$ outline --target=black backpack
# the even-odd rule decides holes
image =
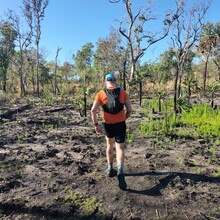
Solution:
[[[105,92],[107,96],[108,101],[106,102],[108,103],[102,106],[104,111],[111,114],[115,114],[123,110],[124,108],[124,104],[120,103],[119,99],[120,93],[120,89],[121,91],[120,87],[118,87],[112,90],[104,89]]]

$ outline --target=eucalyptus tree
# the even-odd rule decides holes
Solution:
[[[214,62],[217,68],[218,74],[218,79],[220,82],[220,44],[218,44],[213,54],[214,54],[213,62]]]
[[[15,42],[14,44],[17,34],[17,33],[14,29],[12,24],[10,22],[6,21],[1,23],[0,24],[0,76],[2,80],[2,91],[5,92],[6,92],[7,73],[7,71],[9,66],[10,60],[13,55],[15,51]]]
[[[176,55],[173,49],[170,47],[169,49],[163,52],[160,56],[160,69],[162,72],[161,81],[162,79],[163,83],[167,83],[169,80],[173,79],[173,73],[175,70],[177,65],[176,60],[177,60],[175,55]]]
[[[40,76],[39,81],[40,85],[41,83],[42,88],[44,88],[44,86],[49,84],[52,80],[52,76],[50,74],[50,69],[46,61],[40,57],[39,64],[39,70],[41,78]],[[59,88],[58,91],[59,93]]]
[[[204,1],[197,2],[197,1],[193,2],[192,6],[190,7],[187,5],[185,0],[176,1],[176,5],[177,11],[176,17],[173,28],[172,37],[171,35],[172,42],[172,46],[176,54],[177,64],[174,82],[174,110],[177,114],[180,110],[177,105],[177,101],[180,96],[182,76],[185,62],[190,51],[198,40],[199,40],[200,36],[201,29],[204,23],[205,16],[209,7],[210,3],[204,0]]]
[[[110,32],[109,36],[108,37],[99,39],[97,43],[97,48],[94,54],[94,66],[101,77],[98,78],[103,82],[104,76],[107,72],[115,72],[119,73],[119,76],[120,80],[122,79],[124,70],[123,65],[123,63],[125,59],[125,53],[124,49],[121,45],[121,40],[119,35],[115,32]]]
[[[27,67],[29,74],[28,73],[29,80],[31,83],[32,87],[32,91],[33,95],[36,94],[36,79],[35,74],[36,58],[35,60],[36,56],[36,50],[33,48],[29,48],[27,52],[26,51],[27,59]]]
[[[89,88],[86,84],[87,82],[89,86],[89,81],[87,81],[88,76],[89,76],[92,71],[91,70],[94,53],[92,49],[93,49],[94,45],[91,42],[86,44],[82,47],[82,49],[77,51],[76,55],[77,56],[73,55],[74,65],[75,69],[79,74],[81,81],[83,78],[83,84],[82,88],[84,104],[84,108],[83,113],[84,111],[84,116],[86,117],[87,96],[89,92]]]
[[[215,25],[212,23],[208,23],[204,25],[202,30],[201,35],[200,41],[198,47],[199,52],[201,52],[202,56],[203,56],[205,61],[205,65],[203,73],[203,90],[205,94],[206,89],[206,85],[207,75],[208,66],[209,58],[211,58],[212,57],[214,62],[218,68],[219,71],[220,69],[220,65],[219,61],[220,49],[219,51],[220,43],[220,23],[216,23],[216,25]],[[220,74],[219,77],[220,79]]]
[[[34,42],[36,45],[36,76],[37,90],[37,94],[38,98],[40,96],[39,83],[39,60],[40,56],[39,55],[39,47],[41,36],[41,23],[45,16],[45,12],[47,5],[48,7],[49,0],[23,0],[23,6],[25,10],[25,15],[29,25],[32,30],[33,30]]]
[[[122,36],[126,41],[126,43],[128,54],[129,71],[130,73],[129,79],[130,85],[135,77],[139,80],[139,85],[140,89],[139,93],[141,97],[142,83],[142,77],[140,77],[140,73],[139,69],[140,65],[140,60],[144,55],[149,48],[153,45],[165,38],[168,34],[173,22],[176,18],[176,11],[173,16],[172,12],[166,13],[163,23],[164,27],[163,30],[153,31],[150,30],[147,25],[151,25],[153,21],[159,19],[155,14],[156,9],[153,1],[146,1],[146,4],[144,6],[140,6],[136,11],[137,6],[137,2],[130,0],[122,0],[123,5],[124,3],[126,15],[125,19],[121,20],[119,26],[119,31]],[[115,3],[120,2],[116,0],[110,0],[111,3]]]
[[[143,65],[140,65],[139,70],[137,73],[136,81],[135,79],[134,81],[133,79],[133,83],[137,85],[138,83],[139,85],[139,103],[140,107],[142,105],[143,89],[143,80],[146,79],[146,78],[151,76],[150,69],[150,64],[149,64],[146,62],[144,62]],[[132,82],[130,82],[130,86],[132,83]]]
[[[62,66],[60,66],[59,71],[60,69],[60,73],[62,77],[65,81],[67,81],[73,77],[73,65],[68,62],[64,62]]]
[[[166,14],[163,22],[164,26],[163,32],[159,34],[156,32],[152,32],[147,28],[147,24],[151,23],[152,21],[157,19],[157,16],[154,14],[155,12],[153,1],[147,1],[146,5],[138,8],[137,12],[134,7],[136,2],[131,0],[123,0],[123,4],[125,5],[126,16],[127,15],[125,20],[120,21],[119,31],[126,40],[130,58],[129,57],[130,67],[130,80],[134,79],[136,68],[141,57],[145,54],[149,47],[163,39],[168,35],[171,26],[174,21],[177,18],[176,11],[173,16],[170,12]]]
[[[55,89],[54,88],[54,80],[53,82],[54,76],[56,65],[55,61],[50,61],[50,63],[49,61],[47,65],[50,71],[50,75],[51,77],[50,81],[52,89],[53,93]]]
[[[218,80],[220,80],[220,22],[219,22],[215,24],[215,28],[214,31],[215,29],[216,42],[213,53],[213,61],[217,67],[218,73]]]
[[[160,63],[160,71],[162,71],[161,76],[156,78],[160,79],[163,83],[167,83],[169,80],[173,80],[173,76],[174,77],[177,70],[177,54],[174,49],[170,47],[170,48],[160,55],[161,58]],[[189,50],[188,54],[184,62],[183,69],[183,73],[185,73],[186,76],[183,82],[187,87],[188,98],[188,102],[190,101],[191,91],[191,87],[196,84],[197,81],[195,76],[194,76],[192,68],[193,60],[195,58],[196,54],[191,50]],[[183,74],[180,76],[179,82],[181,83]],[[179,86],[178,88],[180,89],[181,87]],[[180,91],[177,92],[180,93]]]
[[[25,32],[24,30],[23,32],[21,20],[19,16],[14,12],[11,10],[9,10],[7,14],[8,19],[11,23],[13,25],[13,29],[17,32],[15,41],[16,49],[17,53],[11,59],[11,61],[17,70],[17,73],[19,77],[20,81],[20,95],[23,96],[25,95],[25,85],[24,80],[25,82],[27,77],[25,74],[24,67],[25,63],[27,60],[27,55],[28,47],[29,47],[31,43],[32,33],[32,29],[28,28]],[[21,12],[23,12],[22,15],[24,15],[24,10]]]
[[[93,50],[94,45],[91,42],[86,44],[82,47],[82,49],[77,51],[76,55],[73,55],[74,65],[76,71],[78,72],[81,79],[82,80],[83,78],[83,86],[86,86],[87,74],[87,73],[89,69],[92,65],[94,53]]]

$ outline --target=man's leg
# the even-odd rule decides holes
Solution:
[[[116,154],[117,164],[119,169],[122,169],[123,172],[124,162],[125,156],[124,143],[117,143],[116,141]]]
[[[120,189],[125,190],[127,187],[127,183],[126,183],[123,171],[124,166],[125,152],[124,147],[124,143],[116,143],[116,155],[118,167],[118,172],[117,176],[119,183],[119,187]]]
[[[125,156],[125,144],[126,130],[126,126],[125,122],[119,122],[121,123],[117,123],[115,129],[115,134],[116,150],[116,157],[119,171],[123,172]]]
[[[114,152],[114,148],[115,138],[110,138],[106,137],[106,155],[108,166],[107,172],[107,176],[112,177],[113,175],[113,168]]]

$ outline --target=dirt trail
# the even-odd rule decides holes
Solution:
[[[136,135],[134,141],[127,141],[125,171],[128,188],[124,191],[118,189],[117,177],[109,178],[105,177],[104,171],[106,167],[105,150],[105,141],[104,136],[96,136],[94,129],[91,125],[90,120],[82,117],[69,106],[45,106],[35,105],[14,113],[3,119],[0,131],[0,218],[6,220],[12,219],[21,220],[28,219],[32,220],[55,219],[67,220],[76,219],[119,219],[123,220],[132,219],[162,219],[195,220],[220,219],[220,179],[218,174],[220,153],[219,148],[220,144],[216,141],[211,143],[201,138],[197,139],[169,137],[145,137],[139,134],[138,127],[140,120],[149,120],[140,115],[140,109],[136,110],[127,123],[130,132]],[[215,150],[215,155],[209,151],[211,144]],[[6,110],[0,114],[5,114]]]

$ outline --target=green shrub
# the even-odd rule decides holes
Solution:
[[[52,105],[56,102],[55,101],[53,94],[48,90],[44,90],[42,101],[47,105]]]

